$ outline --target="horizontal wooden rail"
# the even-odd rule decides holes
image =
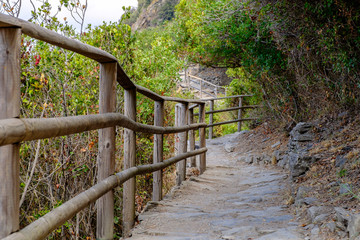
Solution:
[[[215,126],[228,124],[240,122],[245,121],[259,120],[256,118],[245,118],[243,119],[239,119],[228,121],[227,121],[216,123],[211,124],[207,125],[207,127],[211,127]]]
[[[190,106],[189,105],[189,110],[193,109],[200,106],[198,105],[200,104],[194,104]]]
[[[202,87],[198,87],[191,85],[191,88],[201,91],[201,94],[205,94],[211,97],[216,97],[216,95],[212,94],[209,92],[203,90]],[[192,80],[190,80],[193,82],[196,82]]]
[[[204,114],[209,114],[225,112],[238,110],[240,109],[244,109],[259,108],[262,106],[260,105],[248,105],[250,106],[235,107],[224,109],[209,111],[208,111]],[[200,114],[198,113],[194,113],[195,116],[197,116]]]
[[[215,98],[206,99],[202,99],[200,100],[207,101],[217,100],[228,99],[233,98],[246,97],[250,97],[254,95],[233,95],[235,96],[230,96]]]
[[[154,172],[165,168],[184,159],[207,152],[207,148],[200,148],[200,149],[178,155],[159,163],[144,165],[133,167],[118,173],[107,178],[58,207],[19,231],[10,235],[2,240],[26,240],[30,239],[34,240],[43,239],[54,230],[66,222],[67,220],[72,218],[77,213],[114,188],[119,186],[129,179],[142,174]]]
[[[197,104],[204,103],[204,101],[203,100],[193,99],[187,99],[177,98],[173,97],[161,96],[150,90],[144,87],[137,85],[136,84],[137,92],[138,92],[147,97],[155,101],[171,101],[181,103],[199,103]]]
[[[207,126],[205,123],[194,124],[178,127],[162,127],[138,123],[118,113],[107,113],[103,114],[78,116],[42,119],[20,119],[16,118],[0,120],[0,146],[19,142],[68,135],[93,130],[110,127],[119,126],[127,128],[137,132],[156,134],[168,134],[197,129]]]
[[[194,76],[189,74],[188,76],[192,78],[194,78],[200,80],[209,85],[219,88],[225,88],[223,86],[217,85],[210,82],[201,78]]]

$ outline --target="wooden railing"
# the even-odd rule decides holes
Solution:
[[[116,187],[123,185],[123,227],[125,236],[133,225],[135,216],[135,176],[147,173],[153,173],[153,200],[158,201],[162,199],[162,169],[175,163],[177,173],[176,184],[180,185],[185,179],[186,159],[200,154],[199,170],[202,174],[206,168],[206,153],[205,128],[214,126],[219,123],[205,124],[205,106],[206,100],[212,102],[218,99],[202,100],[196,100],[176,98],[161,96],[132,82],[123,70],[115,57],[106,52],[99,49],[65,37],[55,32],[48,30],[26,21],[2,14],[0,14],[0,170],[0,238],[7,239],[43,239],[53,231],[93,202],[97,201],[97,239],[113,239],[114,219],[114,198],[112,190]],[[97,177],[98,183],[30,224],[19,231],[19,159],[20,145],[22,141],[50,138],[84,132],[99,129],[98,146]],[[99,114],[91,115],[41,119],[30,119],[20,118],[20,56],[21,34],[25,34],[31,37],[80,54],[96,61],[100,64],[99,97]],[[153,164],[139,166],[135,166],[135,132],[149,133],[154,134]],[[142,94],[154,101],[154,126],[136,123],[136,93]],[[124,127],[124,171],[114,173],[115,155],[115,126]],[[175,143],[176,156],[163,161],[163,134],[177,134]],[[167,100],[176,102],[175,121],[175,127],[164,127],[164,104]],[[124,88],[124,114],[116,113],[116,81]],[[199,123],[194,123],[193,107],[189,107],[191,103],[199,107]],[[199,128],[199,136],[200,148],[195,151],[195,143],[194,132]],[[190,136],[190,151],[187,153],[187,144],[188,132]],[[192,157],[191,165],[195,166],[195,161]],[[208,114],[219,112],[212,109]],[[236,110],[245,108],[240,105]],[[240,117],[237,121],[246,121]],[[246,96],[235,96],[241,98]]]
[[[193,100],[161,96],[132,82],[120,66],[116,58],[108,53],[99,49],[65,37],[26,21],[2,14],[0,14],[0,167],[0,238],[7,239],[42,239],[90,204],[97,201],[97,239],[113,239],[114,219],[114,198],[111,190],[123,184],[124,191],[123,196],[123,226],[125,235],[134,224],[135,210],[135,175],[147,173],[153,173],[153,200],[157,201],[162,199],[162,169],[177,162],[177,176],[176,183],[180,184],[185,178],[185,159],[200,154],[200,173],[204,172],[206,159],[205,134],[205,102],[200,100]],[[99,128],[97,177],[98,183],[30,224],[19,231],[19,154],[21,141],[50,138],[78,133]],[[99,99],[99,114],[92,115],[42,119],[28,119],[20,118],[20,56],[21,34],[25,34],[31,37],[80,54],[96,61],[100,64]],[[135,132],[141,132],[154,134],[154,163],[150,165],[135,166]],[[154,126],[145,125],[136,122],[136,92],[138,92],[153,100],[155,105]],[[124,171],[114,174],[115,154],[115,126],[124,127]],[[177,156],[163,161],[163,134],[176,133]],[[165,101],[172,101],[179,102],[176,106],[176,127],[163,127]],[[200,130],[200,149],[187,152],[187,131]],[[125,91],[124,114],[115,113],[116,105],[116,80]],[[195,124],[188,124],[188,107],[190,103],[200,104],[200,122]]]
[[[199,77],[188,74],[187,75],[185,70],[185,81],[190,92],[191,87],[192,88],[198,90],[200,93],[200,98],[203,98],[204,94],[211,97],[216,98],[217,98],[220,91],[221,89],[225,90],[223,92],[226,96],[226,88],[223,86],[217,85],[208,81],[205,80]],[[214,90],[210,92],[205,89],[208,88],[212,89]],[[191,84],[193,82],[198,85],[200,85],[198,87]]]
[[[252,121],[257,119],[255,118],[243,118],[243,110],[246,109],[252,109],[262,107],[259,105],[252,105],[244,106],[243,103],[243,98],[254,96],[252,95],[236,95],[234,96],[230,96],[217,98],[203,99],[201,100],[209,102],[210,106],[210,111],[204,113],[209,115],[209,122],[207,126],[207,128],[209,128],[208,138],[211,139],[213,138],[213,127],[216,126],[234,123],[238,124],[237,128],[239,133],[241,130],[242,126],[242,122],[247,121]],[[232,98],[238,98],[238,107],[230,107],[230,108],[214,110],[214,102],[217,100],[229,99]],[[230,111],[237,111],[238,113],[237,115],[237,119],[222,122],[214,123],[213,119],[213,115],[217,113],[228,112]],[[198,116],[199,114],[200,113],[195,113],[194,114],[193,109],[199,105],[196,104],[191,106],[190,107],[190,116],[189,122],[193,124],[193,116]],[[191,145],[191,141],[190,139],[190,143]]]

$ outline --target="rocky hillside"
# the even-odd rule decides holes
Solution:
[[[144,29],[150,27],[154,27],[162,24],[166,21],[170,20],[174,17],[175,7],[179,2],[179,0],[139,0],[138,8],[133,12],[129,23],[132,27],[133,30],[139,30]]]
[[[275,128],[270,128],[270,124],[265,123],[251,131],[242,133],[241,145],[225,145],[225,150],[234,153],[234,157],[240,162],[258,165],[276,165],[288,171],[290,187],[284,200],[290,209],[297,215],[297,219],[308,234],[307,239],[360,239],[360,211],[359,202],[360,182],[359,178],[360,170],[360,126],[359,117],[348,112],[343,113],[312,121],[298,123],[289,134],[282,132]]]

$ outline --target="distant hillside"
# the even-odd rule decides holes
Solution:
[[[170,20],[174,17],[175,7],[179,2],[179,0],[138,0],[138,8],[133,10],[130,18],[127,23],[132,26],[133,30],[138,30],[150,27],[154,27],[162,24],[166,21]]]

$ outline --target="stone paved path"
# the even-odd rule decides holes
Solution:
[[[227,153],[224,149],[224,143],[234,141],[237,134],[233,134],[206,142],[209,149],[207,156],[208,167],[206,172],[198,177],[193,177],[183,183],[181,187],[175,190],[162,201],[149,205],[146,211],[139,216],[140,223],[133,231],[131,239],[157,239],[192,240],[225,239],[247,240],[252,239],[263,240],[267,239],[280,240],[290,240],[305,239],[297,227],[298,223],[294,221],[294,216],[288,210],[281,197],[286,181],[286,175],[279,170],[269,167],[250,165],[236,162],[231,153]]]

